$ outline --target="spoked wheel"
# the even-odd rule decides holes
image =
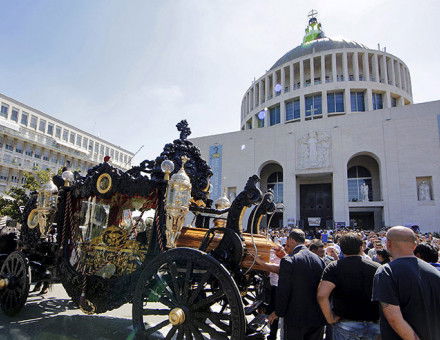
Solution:
[[[0,280],[1,278],[4,286],[0,291],[0,306],[4,313],[9,316],[13,316],[20,312],[20,311],[26,302],[30,287],[29,267],[27,259],[21,251],[14,251],[7,257],[0,270]]]
[[[263,275],[255,271],[249,279],[249,284],[246,288],[242,293],[243,301],[245,308],[245,315],[255,314],[260,305],[268,304],[270,301],[270,294],[268,297],[266,292],[270,292],[270,287],[267,278]]]
[[[241,297],[237,285],[225,267],[212,257],[198,250],[187,248],[176,248],[161,254],[148,264],[142,273],[136,287],[133,303],[133,323],[137,338],[142,339],[161,338],[160,332],[166,339],[245,339],[246,321]],[[222,307],[226,304],[228,308]]]

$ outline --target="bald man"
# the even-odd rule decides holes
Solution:
[[[403,339],[408,340],[429,340],[440,339],[440,273],[435,268],[424,261],[415,257],[413,252],[416,246],[416,236],[411,229],[400,226],[390,228],[387,234],[386,248],[391,254],[393,261],[380,267],[377,271],[374,278],[372,300],[381,302],[381,319],[380,326],[383,340]]]

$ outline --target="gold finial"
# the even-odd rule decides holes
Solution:
[[[182,163],[182,167],[183,169],[186,163],[189,159],[186,155],[185,155],[181,157]]]

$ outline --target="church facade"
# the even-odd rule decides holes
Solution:
[[[231,200],[240,191],[249,175],[259,174],[262,190],[273,189],[279,208],[270,226],[294,225],[306,228],[315,226],[330,227],[349,225],[371,229],[394,225],[419,225],[423,231],[440,231],[440,139],[440,101],[413,104],[410,73],[403,61],[382,49],[373,50],[359,43],[327,38],[313,12],[310,17],[303,43],[283,56],[245,92],[242,103],[240,131],[191,139],[200,148],[203,156],[210,161],[214,173],[212,198],[218,198],[224,189]]]

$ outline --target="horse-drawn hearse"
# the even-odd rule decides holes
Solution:
[[[262,217],[274,213],[273,195],[270,191],[263,194],[258,186],[259,178],[255,175],[249,178],[243,190],[231,203],[225,196],[214,202],[209,198],[211,169],[201,157],[200,150],[187,139],[190,133],[186,120],[176,124],[181,136],[172,143],[166,144],[162,153],[153,161],[145,161],[125,172],[110,165],[108,157],[100,164],[90,169],[84,177],[66,170],[61,176],[56,176],[31,198],[23,213],[23,222],[17,248],[2,259],[0,274],[0,306],[5,315],[15,315],[24,307],[31,285],[38,282],[61,282],[69,296],[87,314],[102,313],[132,302],[132,318],[137,337],[147,339],[160,333],[167,339],[244,339],[252,331],[246,315],[255,314],[261,303],[268,302],[267,275],[256,263],[253,254],[257,254],[268,262],[273,243],[259,231]],[[252,207],[247,223],[247,233],[243,232],[243,222],[245,210]]]

